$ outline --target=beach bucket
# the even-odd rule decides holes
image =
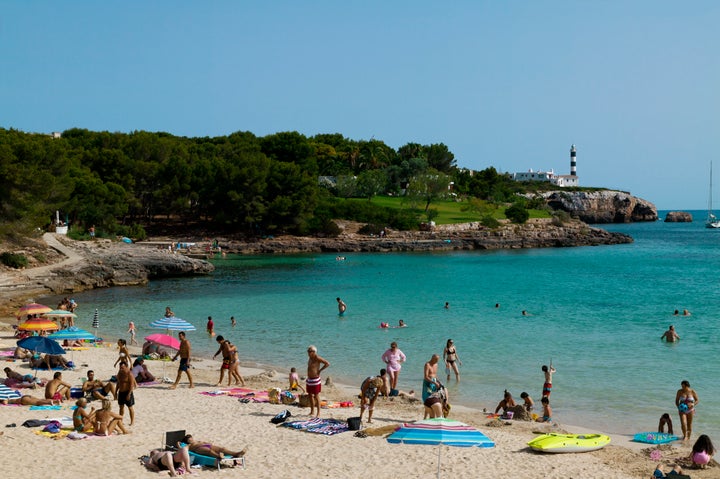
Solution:
[[[361,424],[361,418],[359,417],[351,417],[347,419],[347,421],[349,429],[355,431],[360,430]]]

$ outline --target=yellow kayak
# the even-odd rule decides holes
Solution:
[[[611,440],[609,436],[600,434],[566,434],[551,433],[541,435],[527,443],[533,450],[549,453],[570,453],[594,451],[602,448],[609,444]]]

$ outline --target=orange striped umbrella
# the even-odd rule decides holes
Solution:
[[[19,308],[16,313],[16,318],[21,318],[27,315],[31,315],[40,314],[52,311],[52,308],[48,307],[48,306],[36,303],[29,303]]]
[[[18,326],[18,330],[23,331],[43,331],[58,330],[59,326],[54,322],[48,319],[44,318],[31,318],[26,321]]]

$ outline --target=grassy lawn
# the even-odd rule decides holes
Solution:
[[[471,211],[462,211],[461,209],[466,203],[448,200],[432,202],[429,208],[438,210],[438,216],[433,220],[438,224],[451,224],[478,221],[482,218],[478,213]],[[410,207],[407,202],[403,202],[403,198],[398,197],[376,196],[371,200],[374,204],[396,209],[406,208]],[[549,218],[550,214],[546,211],[542,210],[529,210],[530,218]],[[506,208],[501,206],[493,210],[493,216],[497,219],[505,219],[504,210]],[[422,210],[418,212],[422,215]]]

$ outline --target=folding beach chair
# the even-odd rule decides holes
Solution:
[[[218,461],[213,457],[202,455],[189,451],[189,454],[192,464],[199,464],[199,465],[212,467],[217,466],[218,471],[222,465],[234,466],[240,464],[244,470],[246,468],[245,459],[244,457],[235,458],[228,456],[226,456]],[[186,434],[186,430],[178,430],[176,431],[169,431],[165,433],[162,446],[164,449],[173,451],[177,450],[177,444],[182,441]]]

